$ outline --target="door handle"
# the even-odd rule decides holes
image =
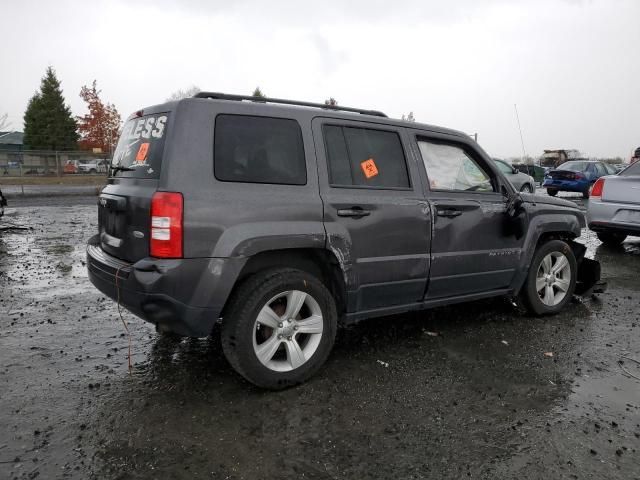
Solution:
[[[369,216],[371,212],[365,210],[360,207],[353,207],[349,209],[337,209],[337,215],[341,217],[347,217],[360,218],[365,216]]]
[[[461,215],[462,211],[456,209],[450,208],[446,208],[448,209],[438,209],[437,211],[437,215],[443,217],[453,218]]]

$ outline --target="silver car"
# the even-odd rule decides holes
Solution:
[[[517,190],[524,193],[535,193],[535,181],[531,176],[521,172],[516,168],[502,160],[494,158],[494,162],[500,170]]]
[[[588,227],[596,232],[598,237],[603,243],[611,245],[620,245],[628,235],[640,236],[640,162],[637,162],[616,175],[602,177],[593,185],[587,211]]]

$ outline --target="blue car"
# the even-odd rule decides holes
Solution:
[[[572,160],[564,163],[557,168],[549,171],[546,175],[542,186],[547,189],[547,193],[551,196],[557,195],[558,191],[565,191],[581,193],[584,198],[588,198],[590,188],[595,182],[599,178],[606,175],[612,175],[616,173],[615,168],[605,163],[597,161],[579,160]]]

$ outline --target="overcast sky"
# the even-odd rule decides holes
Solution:
[[[84,106],[78,95],[82,85],[97,79],[104,100],[114,103],[124,118],[141,107],[163,102],[173,91],[195,85],[205,90],[249,94],[257,85],[269,96],[318,101],[333,95],[340,104],[382,110],[394,118],[413,110],[416,120],[479,134],[479,142],[493,157],[521,156],[522,150],[514,108],[517,103],[527,153],[538,157],[544,148],[575,148],[590,156],[628,156],[640,143],[640,0],[490,0],[432,1],[332,0],[314,1],[205,0],[63,1],[21,1],[5,2],[2,9],[0,97],[0,114],[8,113],[13,129],[22,130],[24,109],[49,64],[55,68],[74,115],[83,113]]]

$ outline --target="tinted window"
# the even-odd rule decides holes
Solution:
[[[110,174],[116,176],[142,178],[159,178],[169,113],[164,113],[147,115],[128,119],[124,126],[112,159]],[[115,168],[121,166],[124,170]]]
[[[460,147],[453,145],[418,140],[418,144],[429,180],[431,190],[480,191],[494,191],[489,175]]]
[[[353,185],[386,188],[406,188],[410,186],[404,153],[398,133],[387,131],[361,128],[345,127],[327,125],[323,129],[329,167],[330,183],[334,185]]]
[[[232,115],[220,115],[216,117],[214,141],[214,172],[217,179],[224,181],[237,182],[306,185],[306,165],[301,130],[299,125],[295,120],[263,117]]]

